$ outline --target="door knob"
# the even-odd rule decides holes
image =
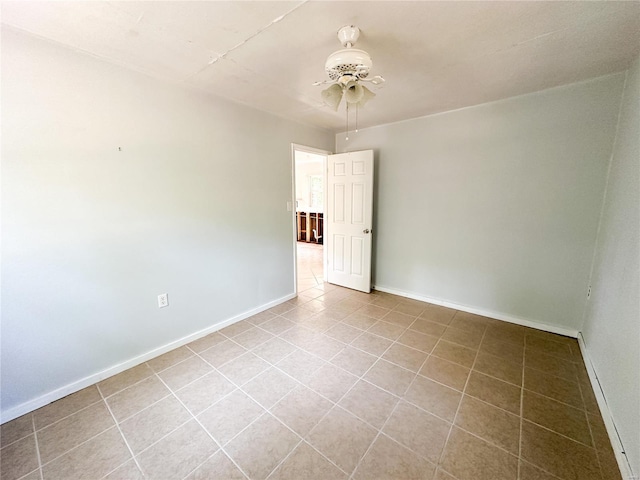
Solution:
[[[362,233],[366,234],[370,233],[370,230],[368,229],[366,229],[362,231],[364,232]]]

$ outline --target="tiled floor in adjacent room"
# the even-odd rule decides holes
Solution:
[[[488,480],[619,479],[616,464],[575,340],[382,293],[364,294],[321,283],[307,286],[299,297],[108,379],[2,426],[1,479],[244,479],[387,479]]]

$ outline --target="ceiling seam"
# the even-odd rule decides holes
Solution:
[[[184,78],[183,83],[207,70],[219,60],[224,59],[227,55],[245,44],[259,35],[266,30],[282,20],[305,4],[311,0],[304,0],[283,14],[273,20],[263,27],[258,29],[258,30],[247,38],[243,40],[223,53],[210,60],[206,65],[196,72]]]

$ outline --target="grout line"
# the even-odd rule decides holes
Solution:
[[[522,383],[520,397],[520,410],[519,427],[518,450],[517,477],[518,480],[521,480],[521,471],[522,449],[522,437],[524,409],[524,393],[526,354],[526,344],[523,352],[522,375]]]
[[[65,420],[74,415],[89,408],[94,406],[102,401],[102,397],[101,399],[94,402],[76,410],[74,412],[46,425],[46,426],[42,427],[38,429],[35,428],[35,417],[34,420],[34,432],[41,431],[46,429],[64,420]],[[9,445],[5,445],[4,447]],[[11,442],[14,443],[16,442]]]
[[[451,434],[453,430],[456,426],[455,424],[468,384],[471,377],[471,372],[472,372],[478,357],[480,351],[478,346],[476,354],[463,388],[461,397],[454,415],[449,432],[445,441],[437,463],[436,467],[439,468],[443,461],[445,452],[449,442]],[[481,345],[486,335],[486,329],[485,327],[479,346]]]
[[[31,415],[32,428],[33,430],[34,438],[36,449],[40,479],[43,480],[43,474],[42,463],[39,445],[38,440],[37,431],[35,428],[35,416]]]
[[[145,476],[145,475],[136,457],[135,456],[133,451],[121,429],[119,424],[109,405],[106,401],[99,388],[98,390],[103,402],[112,418],[119,433],[131,455],[131,456],[135,463],[141,473]]]

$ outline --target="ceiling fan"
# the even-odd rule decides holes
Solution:
[[[338,38],[344,48],[334,52],[326,59],[325,70],[329,77],[329,80],[314,83],[315,86],[327,84],[332,84],[321,92],[322,100],[336,112],[344,96],[347,106],[347,113],[350,105],[355,105],[356,109],[365,105],[375,94],[361,84],[368,81],[376,86],[385,82],[384,78],[380,76],[368,77],[373,64],[370,55],[364,50],[353,48],[360,35],[360,29],[352,24],[339,29],[337,33]]]

